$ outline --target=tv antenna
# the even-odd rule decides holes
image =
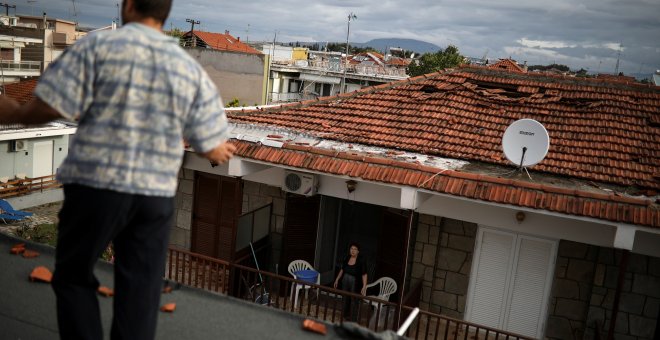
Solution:
[[[31,9],[31,15],[34,16],[34,3],[39,2],[36,0],[27,0],[27,2]]]
[[[73,18],[74,24],[75,22],[76,28],[78,25],[78,13],[76,7],[75,0],[72,0]]]
[[[620,42],[619,46],[619,50],[618,51],[616,64],[615,69],[615,75],[617,76],[619,75],[619,71],[620,59],[623,46]]]
[[[549,136],[547,131],[543,125],[537,121],[532,119],[521,119],[512,123],[506,130],[502,139],[502,147],[506,158],[517,167],[517,170],[521,172],[524,170],[529,178],[531,179],[527,168],[539,163],[544,159],[547,154],[549,147]]]

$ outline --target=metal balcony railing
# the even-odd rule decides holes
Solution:
[[[360,295],[287,277],[175,248],[169,248],[165,274],[167,279],[184,285],[229,295],[243,300],[334,323],[341,323],[343,319],[343,301],[350,298],[356,305],[351,311],[350,319],[374,331],[396,330],[413,310],[407,303],[415,304],[415,298],[409,296],[420,293],[420,287],[413,288],[403,299],[404,305]],[[503,340],[532,339],[524,336],[421,310],[417,317],[404,335],[413,339],[448,339]],[[297,299],[292,297],[300,284],[306,287],[307,295],[301,290]]]
[[[291,60],[289,61],[274,61],[273,66],[286,66],[321,71],[334,72],[343,73],[345,68],[347,73],[376,77],[394,77],[405,78],[407,77],[405,68],[386,67],[375,65],[370,65],[352,64],[346,65],[343,63],[332,62],[325,60],[308,60],[303,62]]]
[[[12,71],[34,71],[39,72],[41,69],[41,62],[37,61],[24,61],[16,62],[14,61],[0,60],[0,69],[5,72]]]
[[[313,94],[299,93],[293,92],[295,93],[282,93],[271,92],[269,95],[269,103],[292,102],[308,100],[315,99],[319,96]]]

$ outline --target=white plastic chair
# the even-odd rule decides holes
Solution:
[[[395,280],[389,277],[383,277],[366,286],[367,290],[372,287],[379,286],[379,291],[378,295],[369,295],[368,297],[372,298],[376,298],[382,300],[389,301],[389,296],[396,292],[397,288],[397,284],[396,284]],[[369,301],[371,305],[377,308],[379,302],[373,301]]]
[[[316,270],[307,261],[303,260],[294,260],[289,264],[288,269],[289,274],[293,276],[295,280],[299,278],[294,273],[301,270]],[[298,284],[294,283],[291,288],[291,296],[294,302],[293,303],[294,309],[297,304],[298,296],[300,290],[305,289],[306,298],[307,298],[309,289],[313,287],[302,284]],[[320,272],[317,276],[316,284],[319,285],[320,283]],[[318,298],[318,289],[317,291],[317,300]],[[295,294],[293,293],[295,288]]]
[[[366,297],[374,298],[386,301],[389,301],[390,296],[395,293],[397,289],[397,285],[394,279],[387,277],[382,277],[370,284],[366,285],[367,291],[372,287],[379,286],[379,290],[378,295],[369,295]],[[384,326],[384,318],[388,317],[390,311],[389,306],[381,306],[379,313],[379,324]],[[370,327],[374,327],[375,323],[376,311],[378,310],[378,306],[379,302],[375,301],[367,300],[363,300],[368,303],[374,308],[374,312],[371,317],[369,323]]]

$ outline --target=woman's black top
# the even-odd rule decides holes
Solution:
[[[350,258],[350,256],[349,256],[343,261],[342,266],[342,268],[344,272],[344,274],[347,274],[355,277],[359,277],[366,273],[366,267],[360,256],[357,257],[356,262],[354,265],[349,265],[348,262]]]

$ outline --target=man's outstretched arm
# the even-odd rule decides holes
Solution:
[[[29,125],[46,123],[58,119],[63,118],[61,114],[39,98],[35,98],[23,105],[21,105],[15,100],[3,95],[0,95],[0,124],[16,124],[16,123]]]

